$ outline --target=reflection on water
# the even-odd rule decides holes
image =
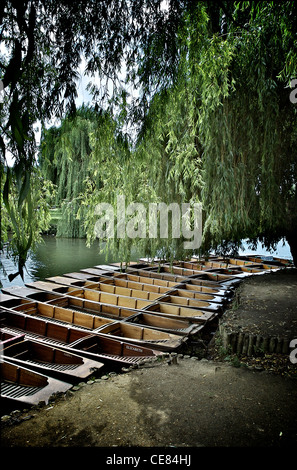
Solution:
[[[16,265],[7,256],[6,252],[1,252],[1,262],[6,274],[1,268],[0,279],[3,287],[21,285],[38,280],[43,280],[48,277],[62,275],[68,272],[78,271],[83,268],[90,267],[100,264],[120,261],[112,254],[100,253],[100,247],[98,242],[93,244],[90,248],[86,248],[85,239],[56,238],[52,236],[44,236],[44,243],[40,244],[34,251],[31,251],[24,272],[24,283],[18,275],[11,283],[8,279],[8,275],[14,273],[18,270]],[[135,260],[140,256],[134,252],[130,259]]]
[[[99,264],[103,264],[121,261],[115,257],[111,252],[107,255],[101,252],[98,242],[88,249],[84,239],[56,238],[52,236],[44,236],[44,243],[40,244],[29,256],[24,273],[24,283],[19,275],[11,283],[8,279],[8,275],[16,272],[18,267],[8,258],[5,252],[1,252],[1,262],[6,274],[1,267],[0,274],[0,280],[3,287],[18,285],[18,286],[38,280],[43,280],[48,277],[62,275],[68,272],[78,271],[83,268],[92,267]],[[253,251],[246,248],[246,251],[240,251],[240,255],[254,253],[266,255],[269,254],[284,258],[292,259],[289,246],[280,241],[275,252],[269,252],[262,248],[261,244],[258,244],[257,249]],[[131,255],[131,260],[136,260],[143,255],[135,252]]]

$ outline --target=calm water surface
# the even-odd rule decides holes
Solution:
[[[24,272],[24,282],[19,275],[11,282],[8,279],[8,275],[17,272],[17,267],[7,256],[5,252],[1,252],[1,262],[0,279],[3,287],[14,286],[20,286],[26,283],[38,280],[43,280],[48,277],[62,275],[69,272],[78,271],[83,268],[92,267],[99,264],[105,264],[120,261],[110,253],[107,257],[105,252],[100,254],[100,248],[98,243],[94,243],[90,248],[86,247],[85,239],[56,238],[52,236],[43,237],[44,243],[40,244],[34,251],[30,253]],[[136,260],[140,256],[135,253],[131,256],[131,260]]]
[[[2,266],[0,270],[0,279],[2,287],[19,286],[38,280],[43,280],[48,277],[62,275],[69,272],[78,271],[83,268],[92,267],[99,264],[104,264],[121,261],[110,253],[107,258],[106,253],[100,253],[99,244],[95,243],[91,248],[87,248],[84,239],[56,238],[52,236],[44,236],[44,243],[39,245],[31,254],[27,262],[24,274],[24,283],[19,275],[11,283],[8,279],[8,275],[17,272],[17,267],[13,263],[6,255],[5,251],[0,253]],[[272,255],[292,259],[290,249],[286,243],[283,247],[283,242],[279,242],[276,251],[271,253],[262,248],[260,243],[254,252],[248,249],[239,253],[242,254],[255,253],[265,255]],[[144,255],[139,253],[134,252],[130,259],[135,260]]]

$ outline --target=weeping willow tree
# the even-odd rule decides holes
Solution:
[[[189,204],[190,210],[190,229],[193,225],[193,204],[201,202],[202,179],[201,174],[201,160],[199,152],[199,145],[197,141],[192,120],[192,116],[189,110],[192,104],[187,88],[178,86],[167,91],[156,94],[151,102],[144,127],[138,138],[135,151],[134,158],[139,161],[146,176],[146,186],[149,190],[150,198],[146,197],[146,203],[164,204],[168,207],[168,237],[161,238],[161,226],[167,221],[163,220],[160,213],[157,220],[157,238],[150,238],[148,234],[142,246],[143,253],[150,258],[157,257],[163,259],[171,260],[193,255],[193,250],[184,249],[186,239],[182,229],[182,220],[180,220],[180,236],[175,237],[172,231],[174,212],[170,209],[174,203],[180,207],[184,204]],[[141,185],[139,191],[140,195],[142,191]]]
[[[33,184],[32,191],[20,191],[19,185],[19,179],[15,176],[15,172],[8,168],[6,178],[1,177],[1,194],[0,198],[1,202],[1,251],[6,245],[7,253],[16,264],[18,268],[17,272],[9,275],[8,277],[11,282],[18,274],[23,278],[26,259],[29,249],[33,249],[42,241],[41,232],[45,231],[49,228],[50,220],[50,202],[54,189],[50,181],[44,181],[39,168],[35,168],[31,175],[31,180]],[[20,199],[19,193],[22,197]]]
[[[145,172],[142,163],[133,157],[131,138],[123,132],[121,118],[113,115],[109,112],[101,113],[97,116],[96,125],[90,137],[92,151],[88,160],[88,175],[85,190],[81,202],[81,207],[78,215],[84,223],[88,246],[97,239],[95,228],[98,217],[105,214],[98,214],[98,204],[107,204],[112,211],[109,222],[116,228],[118,211],[118,197],[124,197],[123,204],[128,204],[137,200],[140,202],[139,196],[145,198],[147,189]],[[106,252],[111,251],[123,261],[129,262],[130,258],[133,240],[125,236],[118,238],[115,230],[115,236],[102,238]]]
[[[82,106],[77,112],[75,117],[65,117],[59,127],[52,127],[48,129],[44,129],[42,138],[39,158],[39,162],[44,178],[49,179],[56,187],[54,205],[61,209],[61,216],[58,222],[57,229],[57,236],[61,236],[73,238],[83,238],[86,234],[83,224],[78,217],[78,212],[81,205],[80,203],[84,193],[86,185],[86,180],[89,174],[89,159],[91,151],[91,135],[95,127],[95,122],[96,114],[94,110]]]
[[[297,194],[296,190],[297,172],[297,109],[290,100],[289,84],[293,73],[297,74],[296,63],[292,64],[292,45],[296,36],[296,25],[291,22],[292,15],[297,13],[291,2],[279,3],[267,2],[254,5],[244,1],[233,14],[239,18],[242,14],[248,21],[244,27],[233,23],[226,35],[214,35],[209,41],[207,49],[197,53],[197,73],[192,75],[193,83],[198,91],[198,109],[197,130],[203,150],[203,204],[207,217],[204,229],[204,244],[213,248],[225,241],[240,242],[244,237],[254,241],[260,240],[268,248],[273,248],[277,242],[284,238],[289,242],[293,259],[297,262]]]
[[[168,174],[175,174],[176,182],[181,181],[179,194],[191,186],[184,171],[187,167],[198,183],[193,193],[202,198],[205,219],[202,251],[229,245],[235,247],[240,245],[242,239],[249,239],[251,243],[262,242],[267,249],[274,248],[278,241],[285,239],[289,243],[294,261],[297,262],[297,205],[296,180],[297,176],[296,135],[296,106],[290,99],[290,82],[297,74],[296,66],[297,8],[292,2],[277,3],[273,2],[220,2],[211,10],[211,2],[196,2],[185,14],[177,35],[179,58],[175,84],[169,90],[158,109],[158,118],[166,131],[167,143],[163,149],[163,157],[170,168]],[[185,133],[188,139],[187,150],[195,143],[195,152],[179,153],[178,147],[183,141],[183,134],[179,134],[180,124],[179,115],[186,128]],[[164,111],[166,105],[170,109],[170,103],[178,103],[178,109],[168,117]],[[158,119],[151,128],[159,137]],[[148,57],[158,49],[151,43]],[[174,148],[174,159],[166,152],[169,148]],[[147,85],[156,85],[157,79]]]
[[[291,2],[259,4],[255,6],[249,2],[233,3],[228,9],[225,4],[211,13],[209,2],[197,2],[184,16],[184,20],[177,32],[179,59],[175,79],[168,88],[156,92],[150,102],[132,159],[131,153],[110,151],[106,167],[106,149],[112,148],[108,132],[96,139],[92,155],[93,171],[100,173],[104,182],[100,186],[90,184],[88,204],[92,209],[88,217],[89,229],[94,225],[95,205],[100,201],[110,202],[116,209],[116,199],[119,193],[127,194],[127,201],[177,203],[202,200],[205,220],[202,252],[227,244],[237,247],[245,237],[252,242],[260,240],[268,248],[273,248],[278,241],[285,238],[290,245],[293,257],[296,261],[295,235],[296,231],[296,108],[290,100],[289,82],[295,72],[293,36],[296,32],[290,18],[297,14]],[[142,247],[145,254],[163,253],[167,258],[186,254],[181,250],[183,239],[176,240],[170,235],[166,241],[159,238],[152,240],[147,235],[144,239],[126,239],[115,242],[128,250],[132,243]],[[151,64],[153,53],[160,53],[160,38],[150,41],[139,70],[140,75]],[[158,88],[158,73],[147,84],[148,89]]]
[[[108,80],[126,100],[118,74],[124,62],[127,70],[127,80],[139,86],[139,98],[132,100],[131,116],[142,129],[141,137],[131,153],[123,133],[118,126],[124,122],[101,122],[102,128],[107,127],[106,135],[101,134],[97,126],[90,134],[89,173],[85,173],[85,190],[74,177],[78,170],[80,140],[71,127],[65,130],[64,144],[59,135],[60,155],[67,155],[66,146],[73,148],[60,167],[49,168],[57,182],[63,173],[59,196],[65,203],[65,221],[69,201],[78,200],[79,191],[83,191],[79,209],[71,207],[74,215],[85,219],[88,234],[93,223],[96,203],[104,200],[114,204],[119,191],[126,195],[127,201],[202,201],[205,218],[203,247],[208,249],[226,242],[238,243],[240,239],[262,240],[268,248],[284,237],[289,242],[295,263],[297,258],[296,247],[296,105],[290,101],[289,82],[297,77],[296,62],[297,7],[295,1],[259,2],[171,0],[142,1],[118,0],[95,2],[43,2],[31,0],[24,3],[5,1],[0,10],[3,26],[1,33],[9,53],[0,57],[5,94],[4,105],[0,107],[1,125],[4,137],[0,139],[0,149],[4,154],[8,147],[15,154],[18,198],[23,201],[23,196],[31,191],[29,178],[34,162],[34,124],[38,119],[42,122],[65,111],[65,104],[74,114],[77,70],[83,54],[86,59],[86,72],[100,74],[100,86],[92,88],[94,99],[101,106],[100,96],[106,97]],[[78,191],[67,193],[66,171]],[[120,244],[128,249],[132,240],[120,240]],[[148,241],[153,251],[159,243]],[[8,180],[8,193],[13,189]],[[68,145],[67,137],[74,142]]]

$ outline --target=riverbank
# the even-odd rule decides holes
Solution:
[[[204,448],[256,447],[293,449],[297,443],[297,389],[296,374],[297,364],[292,364],[287,354],[264,354],[247,358],[223,354],[219,336],[213,341],[206,358],[198,361],[196,357],[177,356],[177,360],[166,360],[161,363],[149,363],[139,368],[116,374],[111,374],[83,384],[48,405],[21,413],[15,413],[2,422],[1,447],[10,448],[18,447],[67,448],[105,448],[102,454],[98,453],[98,461],[110,452],[120,455],[124,451],[134,455],[137,450],[155,448],[178,449],[179,454],[191,452],[196,455]],[[296,296],[297,274],[291,270],[276,274],[268,274],[251,278],[242,285],[240,296],[236,298],[236,319],[234,306],[223,315],[224,321],[232,321],[241,327],[253,329],[269,328],[280,334],[297,334],[297,301]],[[277,298],[273,311],[270,304]]]

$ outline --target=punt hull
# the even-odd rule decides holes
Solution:
[[[96,337],[97,347],[96,351],[87,356],[96,361],[102,362],[107,365],[118,366],[131,365],[131,361],[136,364],[145,359],[160,356],[161,352],[150,348],[138,347],[137,351],[131,349],[131,345],[122,340],[120,341],[110,338],[101,337],[97,334],[93,332],[48,320],[49,319],[39,318],[9,309],[2,307],[0,309],[0,317],[1,329],[6,332],[12,334],[25,334],[25,338],[43,342],[52,345],[79,355],[81,354],[86,357],[84,351],[74,345],[85,338],[91,336]]]
[[[40,402],[44,402],[47,404],[51,396],[55,393],[64,393],[73,386],[70,384],[47,376],[13,363],[6,359],[5,359],[0,363],[1,377],[1,399],[18,402],[29,405],[35,405]]]
[[[36,371],[43,374],[51,376],[60,380],[72,383],[88,378],[91,374],[98,371],[105,366],[102,362],[92,360],[84,358],[82,356],[71,353],[50,345],[32,340],[25,339],[17,343],[3,348],[3,357],[13,363]]]
[[[121,327],[121,322],[116,322],[113,320],[104,318],[99,316],[77,311],[47,303],[32,301],[32,304],[22,304],[13,308],[14,311],[20,311],[31,316],[41,316],[49,319],[71,324],[73,326],[83,328],[94,331],[98,334],[102,335],[107,330],[109,335],[118,340],[133,342],[136,344],[151,347],[155,349],[169,352],[177,349],[181,346],[182,339],[179,335],[175,335],[166,331],[156,330],[138,325],[125,323],[125,327]],[[115,323],[121,331],[121,339],[118,334],[114,335],[111,333]],[[110,325],[112,328],[108,328]]]

